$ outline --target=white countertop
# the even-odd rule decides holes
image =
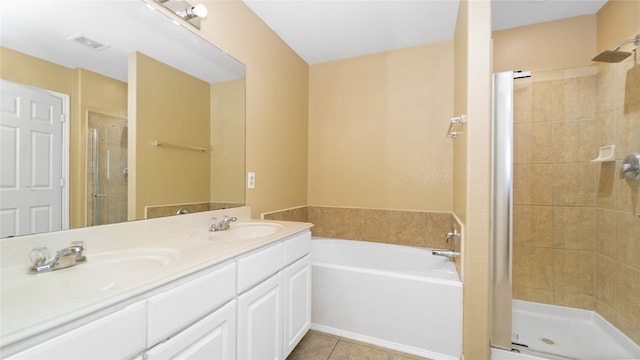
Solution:
[[[251,220],[249,207],[221,210],[148,220],[5,239],[0,240],[1,268],[0,297],[0,346],[4,347],[41,333],[143,294],[175,280],[234,258],[242,254],[308,229],[313,225],[308,223],[260,220]],[[39,246],[47,246],[53,254],[78,239],[85,242],[87,263],[56,271],[39,274],[27,274],[27,259],[30,249]],[[210,217],[238,216],[238,224],[252,222],[280,224],[279,230],[271,235],[240,240],[210,239],[206,229]],[[157,254],[159,259],[168,259],[165,264],[154,260],[152,254]],[[140,263],[148,260],[150,266]],[[110,259],[123,259],[116,262]]]

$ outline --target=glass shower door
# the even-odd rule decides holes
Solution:
[[[127,162],[127,120],[93,112],[89,112],[88,119],[88,125],[87,184],[87,224],[92,225],[99,225],[127,221],[127,177],[128,173]]]

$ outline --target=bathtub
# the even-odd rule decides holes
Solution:
[[[356,241],[331,239],[314,237],[312,243],[313,284],[312,289],[312,329],[345,337],[433,359],[460,359],[462,348],[462,286],[453,262],[447,258],[431,255],[431,249]]]

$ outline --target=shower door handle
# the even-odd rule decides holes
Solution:
[[[107,194],[96,194],[92,195],[97,199],[98,198],[102,198],[107,197]]]

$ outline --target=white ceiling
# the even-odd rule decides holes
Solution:
[[[1,0],[0,44],[7,47],[72,68],[81,67],[125,81],[127,77],[127,53],[137,50],[209,82],[216,82],[244,76],[243,66],[188,30],[190,25],[175,26],[174,21],[154,10],[150,9],[140,0]],[[459,2],[455,0],[244,0],[246,4],[294,50],[308,63],[312,64],[449,39],[453,38]],[[493,29],[497,30],[598,12],[607,0],[494,0],[492,5],[493,13]],[[97,51],[67,40],[74,35],[82,35],[109,45],[106,49]],[[190,0],[193,5],[199,0]]]
[[[244,0],[244,2],[300,56],[309,64],[313,64],[422,44],[452,39],[454,34],[459,1],[455,0]],[[588,14],[595,14],[608,0],[493,0],[492,9],[492,30],[499,30]]]

